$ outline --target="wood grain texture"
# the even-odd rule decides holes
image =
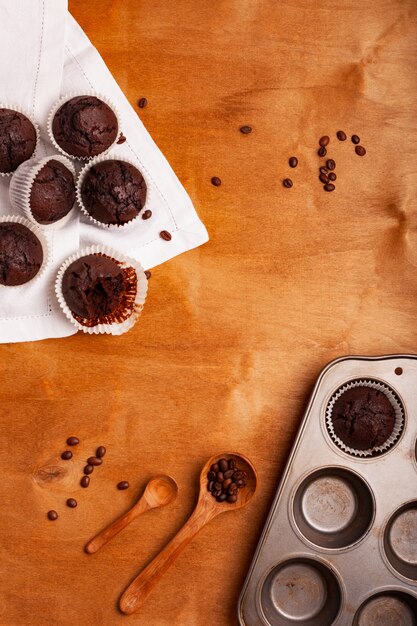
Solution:
[[[237,598],[313,383],[326,362],[341,355],[417,351],[417,173],[415,162],[417,103],[417,6],[413,0],[335,1],[319,4],[314,0],[177,0],[70,0],[70,9],[96,45],[133,105],[143,95],[150,103],[138,113],[187,189],[212,238],[208,244],[154,269],[142,319],[128,335],[117,338],[78,335],[68,339],[0,346],[0,474],[0,569],[0,624],[4,626],[85,626],[129,624],[152,626],[235,626]],[[195,506],[199,471],[206,459],[222,449],[238,449],[252,459],[258,471],[259,489],[252,503],[237,513],[215,518],[184,551],[139,612],[127,618],[117,610],[119,595],[183,524]],[[180,496],[171,506],[149,512],[94,556],[85,555],[82,547],[96,533],[135,502],[150,476],[165,472],[177,479]],[[317,179],[317,140],[329,133],[338,179],[335,193],[324,193]],[[89,489],[78,487],[83,464],[101,443],[108,449],[103,465],[94,471]],[[338,129],[359,135],[368,153],[363,159],[355,155],[351,142],[337,143],[333,136]],[[72,461],[60,461],[67,436],[81,437]],[[293,153],[299,158],[299,168],[290,171],[286,162]],[[129,480],[132,488],[120,493],[115,487],[120,480]],[[61,517],[54,523],[46,519],[48,509],[56,509]],[[64,506],[68,496],[79,500],[76,510]],[[290,174],[294,188],[284,190],[281,180]],[[243,123],[254,127],[248,136],[238,132]],[[220,188],[210,185],[212,175],[223,179]]]

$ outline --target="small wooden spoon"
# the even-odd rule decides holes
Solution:
[[[85,550],[88,554],[92,554],[96,552],[122,530],[131,522],[147,510],[167,505],[176,498],[178,491],[178,487],[174,479],[169,476],[157,476],[149,481],[142,496],[132,508],[126,513],[121,516],[106,528],[98,534],[86,545]]]
[[[257,484],[256,470],[247,458],[237,453],[229,452],[214,456],[204,465],[200,477],[200,491],[198,501],[195,509],[191,516],[177,534],[132,582],[120,598],[119,605],[121,611],[126,614],[130,614],[138,610],[153,588],[183,550],[198,532],[211,520],[221,513],[238,509],[246,505],[255,493]],[[236,503],[218,502],[207,489],[208,480],[207,474],[212,464],[217,462],[220,458],[235,459],[238,469],[244,470],[247,474],[247,485],[239,490]]]

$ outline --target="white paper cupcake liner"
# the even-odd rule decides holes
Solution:
[[[118,129],[114,142],[104,151],[96,156],[102,156],[106,154],[116,145],[122,131],[121,126],[121,119],[119,111],[113,102],[105,96],[97,92],[87,90],[80,92],[74,92],[67,94],[59,99],[52,108],[48,116],[47,125],[47,130],[49,138],[55,148],[65,157],[79,161],[90,161],[96,157],[84,156],[85,157],[71,155],[63,150],[56,141],[52,130],[52,126],[55,115],[64,103],[76,97],[89,96],[95,97],[106,103],[113,111],[117,119]]]
[[[91,222],[98,226],[107,230],[113,230],[115,231],[128,228],[137,223],[139,219],[142,219],[142,215],[149,203],[150,191],[150,185],[149,181],[137,163],[127,158],[122,158],[107,154],[105,156],[101,155],[89,162],[81,171],[78,178],[76,191],[78,204],[83,214],[87,216]],[[92,217],[85,207],[83,201],[81,191],[84,180],[86,175],[91,168],[100,163],[114,160],[126,163],[136,168],[141,174],[145,181],[147,189],[146,198],[144,205],[138,215],[127,223],[121,225],[117,224],[107,224],[99,221]]]
[[[36,135],[36,142],[35,147],[33,152],[29,158],[33,158],[37,151],[39,146],[40,136],[40,130],[38,125],[35,119],[24,109],[16,105],[8,103],[0,103],[0,109],[9,109],[17,112],[27,117],[33,125],[35,129]],[[14,172],[0,172],[0,177],[7,177],[12,176]]]
[[[0,217],[0,223],[15,223],[24,225],[36,235],[40,242],[43,250],[43,262],[37,274],[32,279],[21,285],[6,285],[0,284],[0,288],[17,289],[24,287],[29,284],[33,284],[37,280],[44,274],[49,262],[49,247],[46,238],[40,229],[32,222],[25,218],[17,215],[7,215],[9,216]]]
[[[349,382],[339,388],[335,394],[331,397],[326,410],[326,423],[327,429],[332,439],[340,449],[351,455],[361,457],[367,457],[382,453],[388,450],[398,439],[403,429],[404,421],[404,414],[402,406],[395,393],[386,385],[378,381],[370,379],[358,379]],[[335,402],[342,396],[345,391],[357,387],[369,387],[380,391],[385,394],[393,406],[395,413],[395,421],[393,430],[390,436],[384,444],[367,450],[357,450],[348,446],[335,434],[332,419],[332,413]]]
[[[21,164],[14,173],[10,182],[9,195],[12,206],[16,210],[22,211],[26,217],[42,229],[47,229],[60,228],[70,220],[76,209],[76,201],[70,211],[64,217],[57,221],[50,224],[42,224],[37,221],[32,213],[30,205],[30,197],[33,184],[36,177],[40,171],[49,161],[54,160],[61,162],[71,171],[75,183],[76,174],[75,167],[68,158],[61,155],[54,155],[38,159],[32,159]]]
[[[77,329],[89,334],[106,334],[119,335],[123,334],[132,328],[138,320],[141,314],[146,298],[148,286],[148,281],[140,263],[136,260],[126,256],[112,248],[105,246],[95,245],[80,250],[68,258],[66,260],[60,268],[57,275],[55,286],[55,290],[58,301],[62,310],[68,319],[75,325]],[[73,315],[65,300],[62,290],[62,282],[65,271],[72,263],[80,258],[92,254],[103,254],[119,262],[123,268],[131,267],[135,270],[137,277],[137,291],[131,315],[125,320],[119,323],[115,322],[108,324],[99,324],[91,327],[81,324]]]

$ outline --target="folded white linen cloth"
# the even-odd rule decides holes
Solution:
[[[152,218],[118,230],[109,230],[95,225],[77,211],[72,220],[61,228],[52,231],[44,230],[49,246],[50,259],[46,273],[24,286],[11,288],[0,286],[0,343],[38,340],[46,338],[67,336],[76,332],[76,328],[68,321],[59,307],[54,292],[54,283],[58,268],[64,259],[82,247],[94,244],[107,245],[139,260],[145,269],[155,266],[208,240],[207,230],[199,219],[187,194],[164,157],[155,144],[109,71],[104,62],[83,31],[69,13],[66,0],[0,0],[0,105],[16,106],[34,117],[41,129],[41,141],[37,153],[42,156],[56,153],[46,133],[46,123],[49,111],[61,95],[84,91],[101,93],[114,102],[120,114],[123,133],[128,141],[111,149],[111,155],[135,161],[147,180],[148,188],[147,208],[152,209]],[[9,177],[0,177],[0,217],[17,213],[11,209],[8,195]],[[172,235],[172,240],[168,242],[159,237],[160,230],[168,230]]]

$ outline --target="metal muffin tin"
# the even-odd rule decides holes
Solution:
[[[345,357],[332,362],[322,372],[316,384],[280,484],[239,600],[238,613],[241,626],[417,626],[417,355],[391,355],[380,357]],[[400,437],[388,450],[376,457],[355,457],[338,448],[329,435],[325,420],[326,407],[333,394],[348,381],[358,379],[374,380],[384,383],[396,393],[404,411],[404,426]]]

